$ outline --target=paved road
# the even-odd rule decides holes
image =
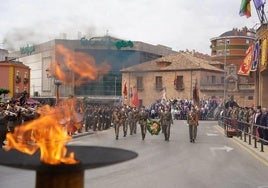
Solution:
[[[141,140],[140,130],[136,135],[122,137],[122,132],[121,130],[119,140],[115,140],[113,128],[111,129],[75,139],[68,144],[75,145],[91,145],[115,147],[136,151],[139,155],[136,159],[118,164],[91,170],[86,170],[85,177],[85,188],[100,188],[104,187],[115,188],[175,188],[179,187],[188,188],[210,188],[214,187],[221,188],[268,188],[268,167],[263,163],[254,157],[230,139],[225,137],[219,130],[215,121],[201,121],[198,130],[198,137],[196,143],[190,143],[188,136],[188,128],[185,121],[176,121],[171,129],[171,137],[169,142],[164,141],[164,137],[162,134],[157,136],[147,135],[144,141]],[[35,179],[35,172],[10,168],[1,166],[0,169],[0,187],[17,188],[25,188],[34,187]]]

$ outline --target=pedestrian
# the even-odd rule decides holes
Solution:
[[[193,105],[187,115],[187,121],[189,128],[189,132],[190,142],[195,143],[196,138],[197,134],[198,119],[199,116],[197,111],[194,107]]]
[[[160,116],[160,121],[162,125],[163,133],[165,137],[165,141],[169,141],[170,135],[170,128],[172,123],[173,125],[173,120],[171,112],[168,106],[167,105],[164,109],[164,113],[163,111]]]
[[[149,113],[146,111],[144,106],[142,106],[140,111],[139,114],[139,122],[141,130],[142,138],[142,140],[144,140],[146,135],[146,129],[147,121],[149,118]]]

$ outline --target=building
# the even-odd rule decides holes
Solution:
[[[189,100],[193,98],[193,90],[196,83],[200,92],[199,95],[200,99],[216,98],[220,100],[223,98],[223,83],[224,71],[214,66],[210,65],[211,61],[196,57],[191,53],[180,52],[150,61],[122,69],[122,78],[124,86],[122,92],[122,96],[124,96],[123,102],[128,105],[132,105],[136,91],[138,92],[139,106],[143,105],[148,106],[159,100],[165,99],[187,99]]]
[[[65,62],[62,54],[58,53],[56,49],[59,44],[74,52],[75,57],[79,52],[93,57],[97,65],[99,65],[104,62],[108,63],[111,67],[109,72],[99,79],[89,81],[79,85],[71,84],[61,84],[59,87],[59,95],[62,97],[67,97],[70,95],[74,95],[80,97],[88,97],[93,100],[99,99],[102,101],[108,99],[118,99],[121,94],[121,74],[120,69],[158,58],[175,52],[171,48],[159,45],[152,45],[141,42],[126,41],[108,36],[102,37],[95,37],[88,39],[83,37],[79,40],[56,39],[38,45],[22,47],[19,52],[17,52],[10,55],[13,56],[19,57],[19,60],[31,68],[31,79],[30,92],[31,96],[40,97],[56,97],[57,77],[49,73],[49,65],[53,62],[57,61],[60,66],[64,66]],[[73,83],[77,80],[79,75],[74,75],[71,71],[67,74],[72,75]]]
[[[255,101],[257,105],[259,105],[263,107],[268,107],[268,89],[267,85],[268,81],[268,61],[267,63],[268,51],[267,49],[268,45],[268,25],[267,23],[263,23],[257,30],[257,35],[258,41],[260,48],[258,63],[257,76],[255,81],[256,85],[256,97]]]
[[[21,62],[13,60],[8,60],[7,57],[5,61],[0,61],[0,76],[1,74],[0,83],[0,88],[9,89],[9,93],[4,97],[11,98],[25,91],[28,93],[30,92],[30,68]]]
[[[248,75],[239,75],[238,71],[245,57],[246,52],[250,45],[255,43],[256,40],[255,31],[247,29],[245,26],[242,30],[234,29],[226,32],[217,37],[210,39],[211,43],[211,61],[217,61],[222,62],[226,71],[224,83],[225,91],[225,97],[226,101],[229,97],[227,96],[233,95],[237,103],[241,106],[251,106],[255,104],[254,100],[255,92],[255,83],[254,85],[256,75],[253,71]]]

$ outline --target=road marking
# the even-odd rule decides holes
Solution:
[[[223,150],[227,152],[229,152],[233,150],[233,148],[226,146],[222,146],[224,147],[211,147],[210,150]]]
[[[256,154],[251,150],[242,144],[238,142],[238,141],[234,139],[230,139],[230,140],[238,145],[245,150],[250,154],[256,159],[258,160],[265,165],[268,166],[268,161],[264,160],[263,158]],[[222,129],[217,125],[214,127],[218,130],[224,135],[224,133],[223,129]]]
[[[207,133],[207,136],[218,136],[218,134],[212,133]]]

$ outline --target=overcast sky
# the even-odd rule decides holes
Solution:
[[[210,54],[210,39],[218,36],[227,31],[231,30],[235,27],[239,29],[245,26],[251,28],[260,22],[252,1],[251,9],[252,16],[249,18],[239,16],[239,12],[241,0],[139,0],[5,0],[0,3],[0,16],[1,20],[0,35],[0,48],[17,49],[28,44],[36,44],[60,37],[60,33],[66,33],[68,39],[77,39],[79,31],[88,38],[95,36],[102,36],[107,34],[124,40],[141,41],[155,45],[159,44],[167,46],[177,51],[182,50],[195,50],[206,54]],[[267,15],[267,3],[264,7]]]

